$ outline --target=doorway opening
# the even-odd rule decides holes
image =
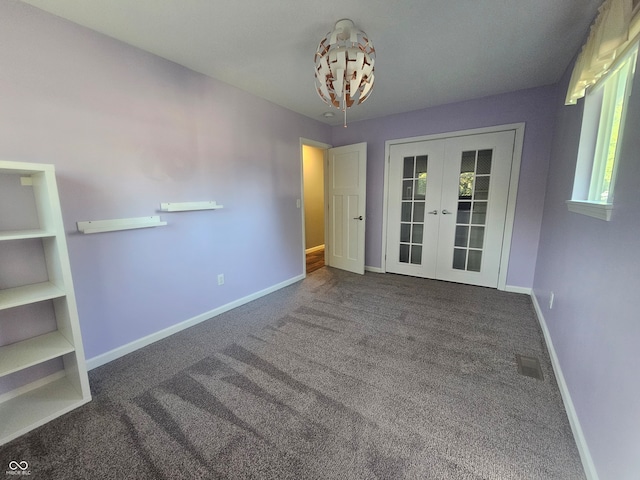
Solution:
[[[366,211],[366,180],[367,144],[362,143],[332,148],[327,144],[301,139],[301,185],[304,203],[302,214],[303,254],[303,267],[306,272],[306,250],[319,249],[324,245],[324,264],[333,267],[364,275]],[[305,167],[305,157],[314,159]],[[316,198],[308,198],[314,191]],[[317,200],[322,193],[322,201]],[[318,171],[321,164],[322,174]],[[302,207],[298,201],[298,208]]]
[[[326,223],[325,214],[325,158],[326,148],[306,144],[302,144],[302,153],[304,223],[303,227],[305,242],[304,246],[306,274],[308,274],[325,266],[325,227]]]

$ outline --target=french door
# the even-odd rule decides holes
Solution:
[[[389,272],[497,288],[498,283],[515,135],[514,130],[392,145],[390,149],[386,266]]]

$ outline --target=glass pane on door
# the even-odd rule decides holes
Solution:
[[[422,264],[422,248],[425,214],[425,205],[427,182],[427,171],[428,159],[426,155],[408,156],[403,159],[402,199],[401,206],[400,241],[398,255],[399,263]]]
[[[454,269],[477,272],[481,271],[486,220],[490,195],[489,192],[493,151],[490,149],[466,151],[462,152],[460,163],[459,188],[458,203],[456,219],[455,244],[452,261]]]

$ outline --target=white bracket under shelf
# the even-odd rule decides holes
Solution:
[[[142,217],[121,219],[86,221],[77,222],[77,227],[78,231],[85,234],[134,229],[155,227],[167,225],[167,222],[161,221],[159,216],[152,216],[148,217]]]
[[[224,205],[219,205],[214,201],[202,201],[200,202],[193,202],[171,203],[161,203],[161,210],[167,212],[187,211],[202,210],[209,210],[222,209]]]

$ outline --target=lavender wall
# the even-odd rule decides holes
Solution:
[[[608,222],[569,212],[564,202],[571,197],[582,115],[582,101],[576,106],[557,105],[558,118],[553,144],[534,288],[579,420],[600,479],[640,479],[640,382],[636,367],[640,341],[640,314],[638,310],[638,294],[640,290],[640,262],[637,252],[640,242],[640,196],[637,191],[640,180],[640,94],[640,76],[637,69],[621,146],[612,219]],[[551,290],[555,295],[553,310],[548,309]],[[568,71],[561,88],[566,89]]]
[[[323,142],[330,142],[330,128],[182,67],[14,1],[2,1],[0,7],[0,153],[2,159],[55,164],[87,358],[91,358],[155,332],[261,290],[303,274],[301,211],[295,205],[300,195],[300,136]],[[212,200],[225,205],[224,210],[159,214],[169,223],[166,227],[89,235],[77,234],[74,222],[156,215],[161,202]],[[217,286],[218,273],[225,273],[225,285]]]
[[[365,141],[368,145],[366,252],[365,262],[367,266],[380,267],[381,261],[384,184],[384,164],[385,142],[389,140],[521,122],[526,122],[525,135],[509,268],[506,285],[532,288],[549,157],[549,148],[552,136],[555,113],[554,106],[557,88],[550,86],[505,94],[366,121],[350,124],[347,128],[333,127],[333,145],[337,146]],[[375,94],[367,101],[375,101]]]

